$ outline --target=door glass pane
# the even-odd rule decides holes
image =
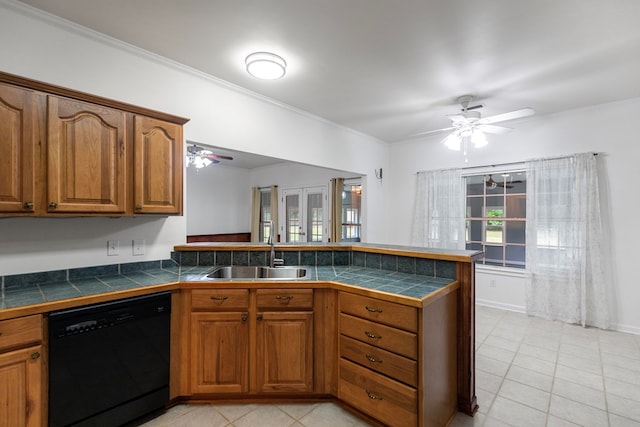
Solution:
[[[323,198],[321,193],[316,193],[314,194],[308,194],[307,199],[307,241],[312,242],[321,242],[323,238],[323,209],[322,202]]]
[[[287,195],[285,199],[286,230],[286,242],[300,242],[300,232],[301,228],[299,206],[299,197],[296,193],[295,195]]]

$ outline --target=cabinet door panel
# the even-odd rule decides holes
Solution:
[[[48,99],[48,126],[49,132],[48,151],[48,212],[103,213],[124,213],[126,208],[127,156],[126,113],[118,110],[68,99],[51,96]]]
[[[248,391],[248,330],[247,313],[236,312],[218,313],[204,313],[193,313],[191,319],[191,340],[193,360],[191,362],[191,388],[193,393],[236,393]]]
[[[313,390],[313,312],[266,312],[258,314],[257,331],[257,392],[304,392]]]
[[[142,116],[136,116],[134,130],[135,159],[134,164],[135,196],[135,213],[155,213],[182,214],[182,184],[183,154],[182,126]]]
[[[33,212],[35,205],[35,196],[34,187],[35,183],[34,148],[41,135],[38,117],[36,113],[36,95],[31,91],[0,83],[0,213],[7,212]]]
[[[0,408],[2,408],[2,416],[0,416],[0,427],[21,426],[42,426],[42,399],[42,346],[36,346],[6,353],[0,354]]]

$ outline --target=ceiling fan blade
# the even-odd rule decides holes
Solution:
[[[525,117],[535,114],[535,111],[531,108],[525,108],[516,110],[509,112],[488,117],[479,120],[478,123],[481,124],[490,124]]]
[[[233,157],[229,156],[220,155],[214,154],[204,154],[203,157],[206,157],[213,160],[216,159],[229,160],[233,160]]]
[[[513,129],[512,128],[501,126],[485,124],[478,125],[478,129],[482,131],[482,132],[494,134],[504,134],[509,132]]]
[[[434,130],[422,132],[410,135],[409,137],[411,138],[421,136],[432,134],[442,133],[443,132],[455,130],[455,127],[447,127],[449,128],[445,128]]]

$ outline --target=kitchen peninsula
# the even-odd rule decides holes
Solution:
[[[229,265],[239,266],[268,265],[270,252],[268,245],[240,243],[196,243],[175,246],[170,260],[121,266],[116,270],[104,266],[94,267],[95,278],[83,277],[81,281],[87,292],[74,281],[74,294],[66,294],[60,290],[79,273],[69,270],[62,281],[25,284],[21,277],[5,276],[5,287],[11,289],[3,295],[0,319],[9,320],[42,314],[46,325],[47,314],[55,310],[169,290],[173,291],[171,335],[171,398],[175,401],[318,399],[335,398],[372,420],[389,425],[441,426],[450,422],[458,410],[472,415],[476,410],[474,359],[474,261],[481,253],[369,244],[276,244],[276,255],[289,266],[303,266],[310,272],[307,278],[298,280],[210,279],[205,276],[214,266]],[[23,283],[24,299],[19,300],[12,283]],[[97,292],[95,283],[118,284]]]

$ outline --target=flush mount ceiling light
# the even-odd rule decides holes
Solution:
[[[281,57],[275,54],[267,52],[256,52],[247,56],[245,60],[246,68],[247,72],[253,76],[260,79],[270,80],[279,79],[285,75],[287,65],[285,60]]]

